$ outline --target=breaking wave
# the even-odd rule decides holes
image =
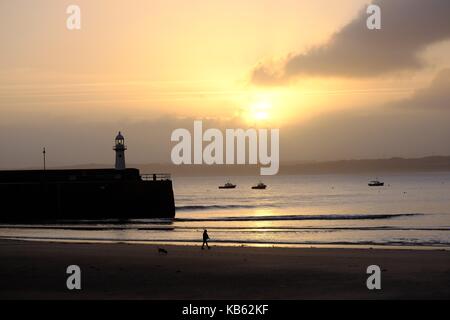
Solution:
[[[186,205],[184,206],[177,206],[176,209],[178,211],[185,211],[204,210],[225,209],[248,209],[266,207],[274,207],[274,205]]]
[[[418,216],[423,214],[415,213],[410,213],[406,214],[366,214],[344,215],[335,214],[331,215],[289,215],[267,216],[246,216],[230,217],[208,218],[175,218],[174,221],[187,222],[191,222],[198,221],[202,222],[211,221],[280,221],[307,220],[374,220],[391,219],[395,218],[404,217]]]

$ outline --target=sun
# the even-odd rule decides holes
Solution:
[[[267,100],[261,100],[253,103],[249,106],[248,111],[246,115],[246,120],[249,122],[262,122],[270,120],[271,116],[271,112],[272,106],[271,102]]]
[[[269,116],[268,112],[264,111],[257,111],[254,115],[254,119],[257,120],[266,120],[270,117]]]

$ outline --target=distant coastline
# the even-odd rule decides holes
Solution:
[[[360,159],[329,161],[294,161],[281,163],[279,175],[304,175],[327,174],[359,174],[382,175],[388,173],[406,173],[429,172],[450,172],[450,156],[429,156],[418,158],[402,158],[398,157],[382,159]],[[129,166],[138,168],[143,172],[169,172],[174,176],[232,176],[259,175],[259,166],[255,165],[220,165],[215,166],[201,165],[186,165],[178,166],[167,163],[151,163],[149,164],[135,164]],[[104,164],[82,164],[84,165],[62,166],[53,168],[58,169],[73,168],[77,169],[86,168],[104,168],[109,166]]]

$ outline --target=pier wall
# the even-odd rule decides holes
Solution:
[[[175,209],[173,189],[171,180],[146,181],[139,180],[131,181],[106,181],[40,182],[0,183],[0,221],[27,221],[64,220],[120,219],[171,218],[175,217]]]

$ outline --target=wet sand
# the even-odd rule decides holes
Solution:
[[[14,241],[2,240],[0,244],[0,299],[285,299],[289,300],[304,299],[450,299],[450,252],[442,250],[424,251],[411,250],[294,248],[214,247],[210,250],[200,250],[200,246],[190,246],[58,243]],[[371,264],[379,265],[382,270],[382,290],[369,291],[366,286],[366,268]],[[66,267],[73,264],[80,266],[82,274],[81,281],[82,290],[69,291],[66,287]],[[163,247],[168,251],[168,255],[158,253],[157,247]]]

